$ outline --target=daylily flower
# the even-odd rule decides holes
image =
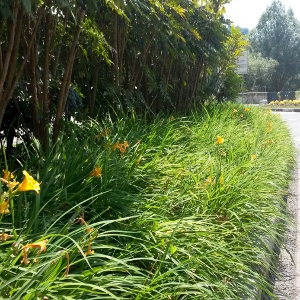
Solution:
[[[2,232],[1,237],[2,242],[4,242],[8,239],[13,237],[13,235],[5,234],[7,233]]]
[[[9,200],[5,201],[3,201],[0,206],[0,213],[2,214],[6,214],[10,213],[9,208]]]
[[[42,253],[40,252],[45,252],[46,250],[46,244],[48,241],[48,239],[44,239],[46,240],[42,240],[42,241],[30,244],[27,244],[23,247],[26,248],[35,248],[39,249],[38,254]]]
[[[23,258],[21,262],[22,264],[23,262],[26,266],[31,262],[28,259],[27,253],[30,248],[34,249],[35,248],[39,249],[38,254],[38,256],[41,252],[45,252],[46,250],[46,244],[48,241],[48,239],[44,239],[46,240],[42,240],[42,241],[30,244],[25,244],[27,245],[23,246],[23,255],[22,253]],[[33,260],[36,262],[38,262],[38,259]]]
[[[249,112],[249,108],[247,106],[245,109],[245,112]]]
[[[22,253],[23,260],[22,258],[21,262],[22,264],[23,262],[26,267],[30,262],[28,259],[27,253],[29,249],[30,248],[27,248],[23,247],[23,255]]]
[[[237,109],[234,109],[233,112],[233,114],[237,113]]]
[[[4,176],[3,174],[3,179],[7,180],[15,178],[14,177],[14,175],[10,172],[6,170],[3,170]]]
[[[223,185],[224,185],[224,178],[222,174],[219,179],[220,184]]]
[[[36,191],[37,194],[39,194],[40,187],[40,183],[39,183],[32,178],[34,177],[30,176],[24,169],[23,173],[25,176],[25,177],[22,183],[19,185],[18,190],[19,191],[28,191],[32,190]]]
[[[69,256],[68,252],[65,252],[65,253],[67,260],[67,264],[66,271],[64,276],[67,277],[69,272],[69,266],[70,268],[69,261]]]
[[[222,144],[224,142],[224,138],[223,140],[221,136],[217,136],[217,140],[215,144]]]
[[[102,132],[100,132],[97,136],[96,134],[96,138],[102,137],[106,136],[107,137],[111,131],[110,129],[106,129]]]
[[[7,186],[10,190],[11,192],[19,183],[20,182],[13,181],[9,181],[7,184]]]
[[[112,146],[111,150],[112,148],[112,152],[113,151],[117,149],[119,145],[119,141],[118,141]]]
[[[205,183],[205,185],[211,184],[211,179],[212,178],[208,177]]]
[[[89,176],[90,177],[97,176],[95,177],[101,178],[101,170],[100,166],[96,166],[95,168]]]
[[[88,247],[88,249],[86,253],[85,251],[85,256],[92,254],[94,254],[94,250],[91,250],[91,242],[89,242]]]
[[[271,132],[272,131],[272,127],[273,123],[271,121],[268,125],[267,133]]]
[[[254,154],[252,154],[251,157],[251,161],[255,160],[256,159],[256,155]]]
[[[137,161],[137,164],[139,164],[142,158],[142,155],[140,155]]]
[[[117,148],[119,149],[122,154],[124,154],[126,152],[126,148],[130,147],[129,146],[128,142],[126,141],[125,140],[123,144],[119,144]]]

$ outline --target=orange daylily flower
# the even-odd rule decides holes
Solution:
[[[18,190],[19,191],[28,191],[32,190],[36,191],[37,194],[39,194],[40,187],[40,183],[39,183],[32,178],[34,177],[30,176],[24,169],[23,173],[25,176],[25,177],[22,183],[19,185]]]
[[[1,237],[2,242],[4,242],[8,239],[13,237],[13,235],[5,234],[7,233],[2,232]]]
[[[118,141],[112,146],[111,150],[113,151],[117,149],[119,145],[119,141]]]
[[[95,168],[89,176],[90,177],[97,176],[95,177],[101,178],[101,170],[100,166],[96,166]]]
[[[222,144],[224,142],[224,138],[223,140],[221,136],[217,136],[217,140],[215,144]]]
[[[21,262],[22,263],[23,263],[27,266],[30,262],[27,255],[28,251],[31,247],[31,249],[37,248],[38,250],[39,248],[38,255],[42,252],[46,252],[46,244],[48,241],[48,239],[44,239],[46,240],[42,240],[42,241],[30,244],[25,244],[27,245],[23,246],[23,255],[22,253],[23,258]],[[38,262],[38,259],[33,260],[36,262]]]
[[[22,258],[21,262],[22,264],[23,262],[26,267],[30,262],[28,259],[27,253],[29,249],[30,248],[27,248],[23,247],[23,255],[22,253],[23,260]]]
[[[42,241],[30,244],[27,244],[23,247],[26,248],[37,248],[39,249],[38,254],[42,253],[40,252],[45,252],[46,250],[46,244],[48,241],[48,239],[44,239],[46,240],[42,240]]]
[[[92,254],[94,254],[94,250],[91,250],[91,243],[89,240],[88,249],[86,253],[85,251],[85,256]]]
[[[70,268],[69,261],[69,256],[68,252],[65,252],[65,253],[67,260],[67,264],[66,271],[64,276],[67,277],[69,272],[69,266]]]
[[[119,149],[119,151],[123,154],[126,152],[126,148],[130,147],[129,146],[128,142],[126,141],[124,141],[123,145],[121,142],[120,144],[118,140],[112,147],[111,149],[114,151],[114,150]]]
[[[9,208],[9,200],[5,201],[3,201],[0,206],[0,213],[2,214],[6,214],[10,213]]]
[[[137,164],[139,164],[142,158],[142,155],[140,155],[137,161]]]
[[[212,178],[208,177],[205,183],[205,185],[211,184],[211,179]]]
[[[3,170],[4,176],[3,174],[3,179],[7,180],[15,178],[14,177],[14,175],[12,174],[13,173],[6,170]]]
[[[107,136],[108,136],[111,131],[110,129],[106,129],[102,132],[100,132],[97,136],[96,134],[96,138]]]
[[[7,183],[7,186],[10,190],[11,191],[20,183],[15,181],[11,181]]]
[[[123,155],[126,151],[126,148],[130,147],[129,146],[128,142],[126,141],[125,140],[123,144],[119,144],[118,147],[118,148]]]
[[[86,227],[86,232],[87,234],[93,232],[94,230],[94,228],[88,227],[88,226],[84,219],[82,218],[84,217],[81,217],[74,220],[75,221],[79,220],[81,225],[85,225]],[[94,254],[94,250],[91,250],[91,241],[94,239],[89,239],[88,249],[86,253],[85,251],[85,256],[92,254]]]
[[[222,174],[219,179],[220,184],[223,185],[224,185],[224,178]]]

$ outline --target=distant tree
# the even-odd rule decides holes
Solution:
[[[272,84],[271,80],[279,64],[277,61],[271,58],[266,58],[262,57],[261,53],[250,53],[248,57],[248,74],[245,75],[245,82],[247,90],[252,91],[264,91],[264,87],[269,90],[272,89]]]
[[[238,26],[236,27],[239,28],[239,29],[243,35],[247,35],[249,33],[249,29],[247,28],[242,28]]]
[[[299,49],[300,45],[300,25],[298,21],[294,16],[293,10],[289,9],[286,13],[285,8],[279,0],[275,0],[266,10],[262,15],[255,29],[250,34],[250,41],[254,52],[261,53],[262,57],[275,59],[279,63],[275,71],[271,77],[272,86],[276,91],[280,91],[284,88],[288,88],[288,83],[296,76],[297,76],[300,70],[300,53]]]

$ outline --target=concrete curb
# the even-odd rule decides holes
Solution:
[[[300,108],[271,108],[272,111],[277,111],[281,112],[279,111],[286,112],[300,112]]]
[[[300,182],[299,184],[300,176],[300,158],[299,156],[297,162],[298,174],[297,172],[298,178],[298,188],[297,193],[298,191],[297,212],[297,232],[296,245],[295,262],[296,266],[295,271],[295,290],[296,296],[295,294],[295,299],[300,299],[300,229]]]

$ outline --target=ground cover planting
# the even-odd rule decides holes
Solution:
[[[284,100],[280,101],[278,100],[274,100],[276,101],[272,101],[267,105],[274,106],[288,106],[292,107],[297,106],[295,107],[300,107],[300,100]]]
[[[114,121],[90,121],[66,124],[56,145],[48,155],[44,155],[37,140],[28,148],[18,145],[14,157],[2,162],[1,195],[1,208],[0,294],[3,299],[229,299],[256,299],[259,290],[272,296],[272,287],[265,276],[266,271],[275,272],[275,267],[271,264],[274,244],[280,247],[288,220],[284,201],[294,161],[292,141],[288,131],[279,116],[268,110],[229,103],[207,106],[187,117],[158,117],[152,122],[132,116]]]

